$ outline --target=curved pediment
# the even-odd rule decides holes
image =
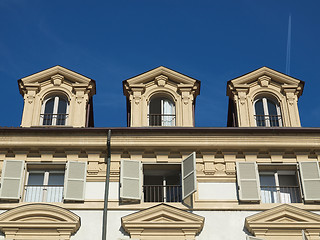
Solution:
[[[259,213],[246,218],[245,223],[246,228],[253,234],[260,237],[276,234],[278,232],[294,234],[296,231],[298,235],[301,234],[301,230],[316,231],[320,232],[320,215],[286,204],[284,204],[277,207]]]
[[[69,236],[74,233],[77,232],[80,226],[80,217],[70,211],[60,207],[54,205],[46,204],[30,204],[12,209],[0,214],[0,229],[6,236],[13,231],[15,232],[15,236],[23,237],[26,232],[35,236],[41,235],[41,229],[46,229],[46,232],[50,235],[61,236],[62,232],[64,236]]]
[[[193,237],[200,232],[203,227],[204,221],[204,217],[199,216],[195,214],[185,211],[179,209],[165,204],[159,204],[159,205],[131,214],[122,218],[122,226],[131,236],[131,238],[137,238],[142,239],[147,238],[151,236],[166,237],[164,236],[170,237],[172,233],[173,235],[176,236],[186,237],[186,231],[188,228],[188,236],[192,235]]]

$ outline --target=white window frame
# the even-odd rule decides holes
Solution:
[[[272,102],[276,107],[277,115],[281,117],[277,119],[279,124],[279,127],[281,127],[283,126],[282,122],[282,118],[280,106],[279,106],[278,102],[271,99],[267,97],[260,97],[255,100],[253,105],[254,107],[254,115],[256,115],[256,102],[259,102],[257,101],[262,100],[263,110],[265,118],[265,127],[269,127],[271,126],[269,116],[268,105],[268,101]],[[255,119],[256,127],[257,125],[257,120]]]
[[[43,200],[40,202],[47,202],[48,187],[49,179],[49,175],[55,173],[63,173],[64,175],[63,180],[65,176],[65,171],[63,170],[29,170],[28,169],[25,183],[24,192],[23,201],[26,202],[26,186],[30,186],[28,185],[29,177],[30,173],[44,173],[44,177],[43,182],[42,184],[38,184],[43,186],[42,193],[43,194],[41,199]],[[62,198],[61,202],[63,202],[63,189],[62,192]],[[64,184],[60,186],[64,187]]]
[[[279,175],[289,175],[296,176],[297,186],[298,188],[299,186],[299,194],[300,194],[299,198],[299,202],[302,202],[302,194],[301,184],[299,180],[298,172],[298,168],[296,171],[292,170],[277,170],[263,171],[259,171],[259,177],[264,175],[265,176],[273,176],[275,182],[275,186],[269,186],[275,188],[276,198],[277,198],[275,202],[270,202],[273,203],[294,203],[290,198],[290,202],[282,201],[283,195],[281,192],[280,186]],[[261,202],[264,203],[263,200],[263,191],[261,188],[261,180],[260,182],[260,192]],[[297,198],[298,200],[298,195]]]
[[[176,126],[176,107],[175,103],[170,97],[162,96],[153,96],[150,100],[148,108],[148,114],[149,118],[151,103],[152,101],[158,98],[160,99],[161,120],[161,124],[160,126],[168,127],[172,127]],[[164,111],[164,101],[168,101],[169,102],[173,105],[171,109],[173,113],[171,114],[175,116],[162,116],[165,114]],[[170,124],[165,124],[166,122],[166,118],[172,118],[172,121],[171,119]],[[156,125],[150,125],[150,119],[148,119],[148,125],[151,126],[158,126]]]
[[[60,95],[57,95],[46,98],[43,102],[41,108],[41,114],[45,114],[45,110],[47,102],[52,99],[54,98],[53,113],[51,114],[58,114],[59,99],[61,98],[61,99],[65,100],[66,104],[67,104],[66,109],[66,115],[65,124],[63,125],[67,125],[68,119],[69,107],[69,103],[68,99]],[[52,117],[52,119],[51,126],[55,126],[57,122],[57,117]],[[43,118],[41,115],[40,120],[40,125],[43,125],[44,116]],[[50,126],[49,124],[48,126]]]

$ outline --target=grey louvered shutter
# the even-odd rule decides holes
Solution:
[[[196,153],[194,152],[187,157],[187,158],[182,161],[182,198],[183,200],[189,196],[196,191]]]
[[[141,200],[142,186],[142,174],[141,163],[140,161],[132,160],[121,160],[120,179],[120,198],[125,199]]]
[[[21,191],[23,178],[24,168],[24,161],[20,160],[4,160],[4,162],[2,172],[1,181],[0,198],[3,199],[12,199],[19,200],[21,195]]]
[[[84,201],[85,195],[86,173],[87,166],[87,162],[68,161],[67,163],[65,176],[64,189],[64,200],[79,201]]]
[[[303,189],[304,196],[304,200],[307,201],[319,201],[320,199],[320,176],[319,165],[317,161],[312,161],[314,162],[309,161],[311,162],[299,162],[301,180]]]
[[[257,166],[256,162],[237,162],[237,181],[239,189],[239,197],[241,201],[259,201],[260,199],[260,186],[259,175]]]
[[[263,240],[263,239],[251,236],[246,236],[246,240]]]

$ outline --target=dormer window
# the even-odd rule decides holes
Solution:
[[[68,111],[69,103],[68,101],[65,97],[57,95],[47,98],[43,103],[42,108],[42,112],[40,116],[40,124],[43,125],[66,125],[68,116]]]
[[[175,110],[175,106],[174,102],[169,99],[165,97],[155,97],[151,99],[149,106],[149,112],[148,116],[149,122],[149,126],[175,126],[176,119]]]
[[[277,102],[266,97],[262,97],[262,98],[257,99],[254,104],[255,113],[254,118],[255,116],[256,126],[261,127],[282,127],[282,121],[280,108],[278,103]]]

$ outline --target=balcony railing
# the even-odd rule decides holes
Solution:
[[[26,185],[25,188],[24,202],[62,202],[63,198],[63,192],[64,186],[58,185]]]
[[[301,202],[301,195],[300,188],[297,186],[261,186],[261,202],[264,203],[297,203]]]
[[[145,185],[143,186],[144,198],[144,202],[181,202],[182,200],[182,190],[181,185],[165,185],[167,186],[159,185]]]
[[[40,118],[42,119],[42,125],[66,125],[66,121],[68,117],[68,114],[40,114]]]
[[[256,121],[256,125],[259,127],[260,126],[277,127],[281,126],[282,124],[282,120],[281,115],[254,115]]]
[[[149,126],[175,126],[175,118],[176,118],[175,114],[148,114],[149,124]]]

